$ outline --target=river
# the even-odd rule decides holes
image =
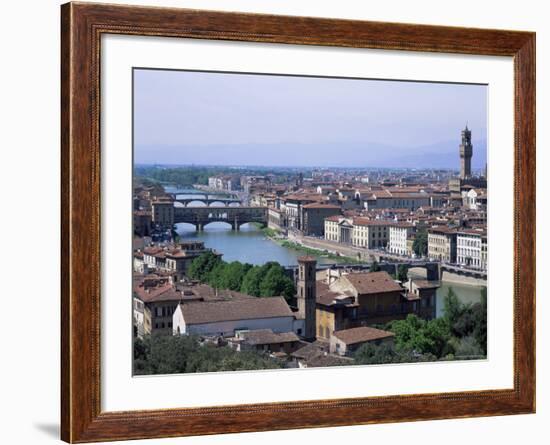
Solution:
[[[258,227],[252,224],[243,224],[239,231],[232,231],[229,224],[221,222],[215,222],[205,226],[203,232],[196,232],[195,227],[189,224],[177,224],[177,232],[184,239],[195,239],[204,241],[206,247],[212,248],[221,253],[225,261],[238,261],[257,265],[261,265],[269,261],[275,261],[284,266],[292,266],[297,265],[297,258],[304,254],[299,251],[283,247],[274,241],[268,239]],[[335,260],[320,256],[316,256],[319,264],[333,264]]]

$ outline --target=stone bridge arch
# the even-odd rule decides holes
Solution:
[[[193,224],[199,232],[207,225],[213,222],[225,222],[231,224],[233,230],[238,230],[242,224],[251,223],[267,224],[267,208],[263,207],[234,207],[225,206],[221,207],[174,207],[174,224],[181,223],[186,223]]]

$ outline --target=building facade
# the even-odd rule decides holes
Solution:
[[[315,339],[316,317],[316,258],[309,256],[300,256],[298,260],[297,300],[298,308],[298,317],[304,320],[304,328],[303,337],[310,340]]]
[[[444,226],[442,227],[432,228],[428,229],[428,257],[433,260],[451,263],[455,263],[457,254],[457,233],[456,229],[450,228]]]
[[[471,141],[471,132],[466,124],[465,129],[461,133],[462,140],[461,144],[459,148],[460,152],[460,179],[466,179],[471,177],[471,160],[473,153],[473,147]]]
[[[352,220],[353,227],[352,244],[358,247],[362,247],[370,249],[383,249],[388,246],[390,228],[392,221],[374,220],[358,217]]]
[[[485,230],[481,229],[470,229],[457,232],[457,263],[470,268],[482,270],[487,270],[487,234]]]
[[[410,254],[408,242],[412,236],[415,232],[415,228],[414,224],[405,222],[399,222],[401,223],[396,223],[390,226],[389,231],[389,251],[394,254],[406,256]]]

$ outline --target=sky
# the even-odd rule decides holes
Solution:
[[[458,148],[461,130],[467,125],[471,129],[474,148],[473,168],[484,168],[486,160],[487,87],[482,85],[310,77],[273,75],[134,69],[134,158],[136,163],[157,164],[248,165],[281,166],[458,168]]]

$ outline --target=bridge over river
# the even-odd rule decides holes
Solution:
[[[171,193],[169,194],[175,203],[178,203],[185,207],[186,207],[191,203],[199,202],[207,206],[212,206],[212,204],[221,204],[227,206],[233,204],[239,205],[243,202],[236,194],[228,193],[212,193],[189,191],[191,192],[179,193]]]
[[[174,224],[182,223],[186,223],[195,225],[197,231],[202,231],[205,225],[215,222],[225,222],[230,224],[233,230],[238,230],[242,224],[251,223],[258,223],[264,226],[267,225],[267,207],[238,207],[226,206],[218,207],[174,207]]]

